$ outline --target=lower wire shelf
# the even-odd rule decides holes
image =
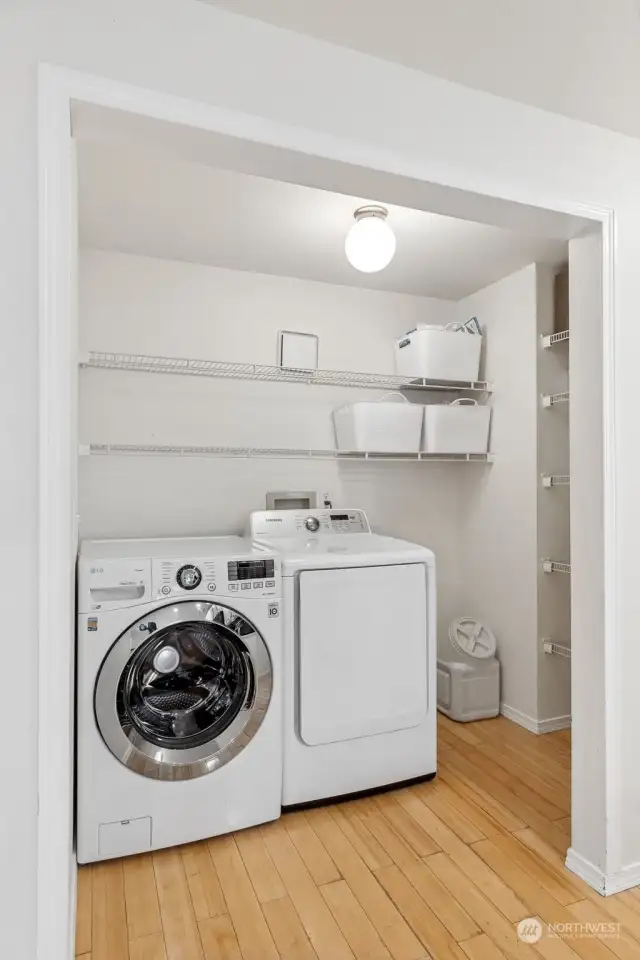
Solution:
[[[380,453],[374,452],[301,449],[212,446],[192,446],[125,444],[92,444],[79,446],[79,455],[104,456],[134,456],[187,457],[206,458],[213,457],[233,459],[288,459],[303,460],[324,459],[361,461],[414,462],[458,462],[481,463],[493,462],[491,454]]]

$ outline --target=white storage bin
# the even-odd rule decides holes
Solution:
[[[446,326],[420,325],[396,341],[395,356],[396,371],[398,375],[413,379],[419,378],[463,382],[474,382],[478,380],[483,336],[479,334],[472,334],[460,329],[459,323]]]
[[[388,453],[419,453],[423,418],[423,405],[410,403],[403,395],[394,393],[385,396],[377,401],[358,401],[333,410],[337,450],[350,451]]]
[[[475,400],[459,399],[450,404],[429,404],[424,406],[424,428],[421,448],[423,452],[438,454],[484,454],[488,452],[489,432],[491,407],[478,405]]]
[[[500,665],[496,658],[486,661],[464,662],[450,662],[437,659],[437,709],[455,721],[466,722],[499,716],[500,702]]]
[[[466,722],[498,716],[500,706],[500,664],[496,657],[496,640],[491,630],[473,618],[463,617],[452,622],[449,628],[448,636],[443,638],[439,647],[437,663],[437,704],[440,711],[456,721]]]

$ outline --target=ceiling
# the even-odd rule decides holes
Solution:
[[[567,257],[565,240],[532,236],[506,229],[388,204],[389,222],[397,236],[397,253],[390,266],[378,274],[366,275],[354,270],[345,259],[344,240],[356,207],[380,198],[351,196],[181,160],[137,146],[79,140],[78,147],[80,241],[84,245],[107,250],[360,287],[457,300],[534,261],[559,265]]]
[[[637,107],[637,92],[640,87],[640,0],[463,0],[202,0],[211,5],[448,79],[477,89],[640,137],[640,113]]]

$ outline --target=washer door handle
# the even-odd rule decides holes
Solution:
[[[155,622],[151,621],[146,624],[144,623],[139,624],[138,631],[151,633],[157,631],[157,626]]]

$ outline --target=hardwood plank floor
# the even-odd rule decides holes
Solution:
[[[439,773],[435,781],[367,798],[284,815],[279,822],[232,835],[143,856],[79,868],[76,955],[86,960],[346,960],[583,960],[640,960],[640,892],[631,891],[604,899],[563,867],[569,838],[570,736],[567,730],[538,737],[502,718],[463,725],[439,718]],[[524,944],[517,936],[517,922],[530,916],[547,923],[618,924],[616,935],[565,938],[544,937],[537,945]]]

